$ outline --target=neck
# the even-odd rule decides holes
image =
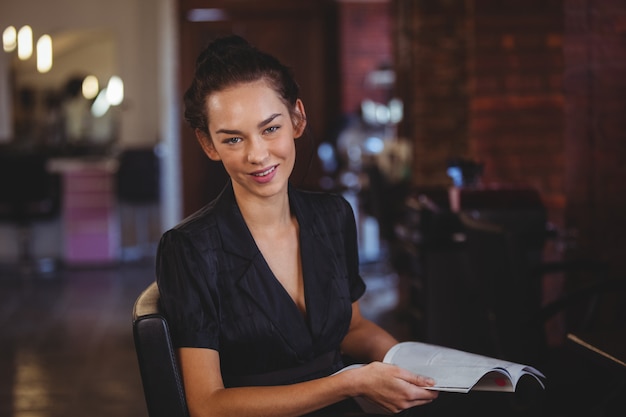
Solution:
[[[239,208],[246,223],[250,229],[273,228],[289,225],[292,223],[292,218],[287,191],[268,198],[261,198],[246,196],[242,197],[235,195]]]

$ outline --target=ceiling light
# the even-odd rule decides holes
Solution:
[[[110,103],[107,98],[107,88],[104,88],[97,96],[93,103],[91,107],[91,112],[94,117],[98,118],[104,116],[110,108]]]
[[[117,76],[112,76],[109,80],[107,87],[106,97],[109,103],[114,106],[120,105],[124,98],[124,89],[123,82],[121,78]]]
[[[3,47],[5,52],[11,52],[15,50],[17,46],[17,29],[13,26],[8,26],[3,32]]]
[[[52,39],[48,34],[41,36],[37,42],[37,70],[41,73],[47,73],[52,68],[53,56],[52,43]]]
[[[32,56],[33,48],[33,37],[32,30],[30,26],[26,25],[21,28],[18,32],[17,37],[17,44],[18,58],[22,60],[27,60]]]
[[[93,75],[89,75],[84,78],[82,85],[82,94],[85,99],[90,100],[96,97],[99,91],[99,83],[97,78]]]
[[[228,20],[228,15],[224,10],[215,8],[199,8],[197,9],[191,9],[187,14],[187,20],[191,22],[210,22],[223,21]]]

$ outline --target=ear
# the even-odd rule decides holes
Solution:
[[[307,122],[306,115],[303,102],[298,98],[295,104],[294,131],[294,138],[298,138],[302,136],[304,132]]]
[[[195,134],[196,138],[201,146],[206,155],[213,161],[220,161],[221,159],[220,155],[219,155],[214,146],[211,138],[206,133],[199,129],[195,129]]]

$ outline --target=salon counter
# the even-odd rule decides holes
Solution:
[[[116,206],[115,177],[118,167],[118,159],[107,157],[86,157],[82,158],[53,158],[48,161],[48,171],[62,175],[61,211],[63,251],[63,262],[69,266],[110,264],[118,261],[120,249],[120,231],[118,215]]]

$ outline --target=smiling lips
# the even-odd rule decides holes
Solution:
[[[276,166],[273,166],[261,172],[256,172],[251,175],[258,177],[263,177],[267,175],[268,175],[275,170]]]
[[[276,171],[278,165],[274,165],[262,171],[258,171],[251,174],[254,179],[259,182],[267,182],[271,180]]]

